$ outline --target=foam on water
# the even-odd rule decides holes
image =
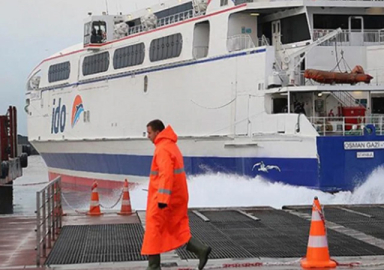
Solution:
[[[384,203],[384,168],[378,168],[370,175],[365,183],[353,192],[340,192],[336,194],[331,194],[301,187],[291,186],[280,183],[271,183],[260,178],[249,178],[232,175],[228,175],[219,173],[202,175],[194,177],[189,177],[188,181],[189,195],[189,207],[219,207],[242,206],[270,206],[276,208],[280,208],[284,205],[307,205],[312,204],[313,199],[316,195],[322,204],[353,204]],[[31,156],[29,159],[29,166],[23,171],[23,176],[15,181],[14,192],[14,214],[33,215],[35,210],[36,191],[42,188],[45,184],[33,186],[23,186],[23,184],[35,183],[48,181],[48,175],[46,165],[40,156]],[[146,209],[148,181],[130,190],[131,201],[133,209],[138,210]],[[89,206],[90,194],[82,192],[64,191],[66,197],[70,202],[72,207],[79,210],[87,210]],[[112,194],[100,196],[100,202],[106,206],[113,205],[120,194],[121,190],[115,190]],[[113,208],[120,209],[120,202]],[[64,209],[70,209],[63,201]]]
[[[217,207],[240,206],[271,206],[275,208],[280,208],[284,205],[308,205],[312,204],[313,199],[316,195],[322,204],[355,204],[378,203],[384,203],[384,168],[378,168],[371,174],[363,185],[351,192],[341,192],[334,194],[325,193],[320,191],[306,188],[287,185],[280,183],[273,183],[266,181],[259,177],[252,179],[238,176],[222,174],[210,174],[193,177],[188,178],[189,196],[189,207]],[[147,189],[148,183],[144,183],[130,192],[133,207],[138,210],[145,209],[147,192],[142,189]]]

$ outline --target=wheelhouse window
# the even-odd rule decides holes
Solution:
[[[48,79],[49,83],[66,80],[69,78],[70,74],[70,63],[68,60],[67,62],[59,63],[60,64],[51,65],[49,68],[48,75]]]
[[[83,63],[82,68],[83,74],[84,76],[89,75],[95,74],[107,71],[109,66],[110,60],[109,52],[105,52],[101,53],[90,56],[85,57]]]
[[[86,45],[91,43],[93,44],[104,43],[106,40],[106,22],[104,21],[91,21],[93,22],[89,22],[84,25],[84,44]]]

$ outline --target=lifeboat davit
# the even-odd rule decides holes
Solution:
[[[374,78],[368,74],[365,74],[363,68],[360,66],[356,66],[351,73],[333,72],[319,70],[313,69],[306,69],[304,75],[305,78],[313,80],[320,83],[329,84],[355,84],[360,82],[369,83]]]

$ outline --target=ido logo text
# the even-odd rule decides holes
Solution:
[[[59,98],[58,101],[55,99],[53,99],[52,113],[51,130],[51,134],[56,134],[64,132],[65,128],[66,120],[66,108],[65,104],[61,105],[61,98]]]

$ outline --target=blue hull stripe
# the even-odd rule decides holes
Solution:
[[[326,191],[336,191],[347,190],[351,191],[363,183],[374,169],[384,165],[384,150],[377,146],[372,148],[361,143],[363,149],[353,150],[344,149],[344,142],[384,142],[384,136],[378,136],[374,133],[362,136],[326,137],[317,137],[317,152],[319,159],[315,158],[265,158],[261,157],[249,158],[223,157],[184,157],[185,171],[187,175],[195,175],[219,172],[229,174],[235,174],[253,178],[259,175],[273,182],[281,182],[286,184],[309,187]],[[152,156],[101,154],[73,153],[41,153],[48,167],[68,170],[85,172],[150,177]],[[358,152],[365,152],[371,155],[367,158],[358,158]]]
[[[232,174],[236,174],[253,178],[260,175],[272,181],[280,181],[288,184],[304,186],[315,188],[320,188],[318,181],[318,167],[316,159],[270,158],[236,158],[214,157],[184,157],[185,169],[187,175],[197,175],[211,172],[216,173],[218,172]],[[124,155],[96,154],[74,153],[41,153],[48,167],[55,168],[96,173],[129,175],[149,177],[151,169],[152,156]],[[267,172],[259,171],[257,166],[252,171],[253,165],[262,161],[267,165],[278,165],[281,172],[276,169],[271,169]]]

